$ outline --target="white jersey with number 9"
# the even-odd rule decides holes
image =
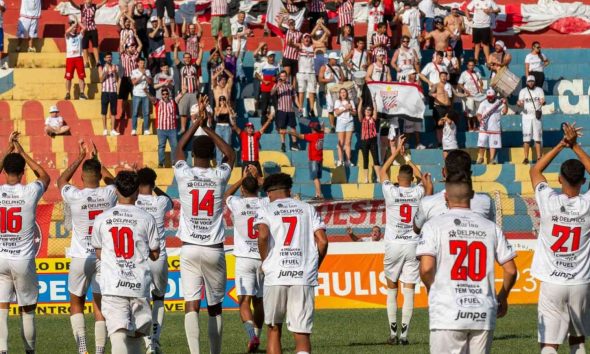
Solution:
[[[398,243],[418,243],[419,236],[413,230],[413,220],[417,210],[420,201],[424,196],[425,192],[424,188],[421,184],[410,187],[402,187],[394,185],[391,181],[387,180],[382,183],[382,189],[385,200],[386,208],[386,219],[385,240]]]

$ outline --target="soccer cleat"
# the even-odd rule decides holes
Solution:
[[[136,130],[134,128],[131,132],[132,137],[133,136],[136,136],[137,134]]]
[[[88,99],[86,95],[84,93],[80,93],[79,98],[79,100],[86,100]]]
[[[399,343],[402,345],[408,345],[410,344],[407,338],[400,338]]]
[[[257,352],[260,342],[259,338],[256,336],[255,336],[248,342],[247,351],[249,353],[253,353]]]
[[[399,344],[399,340],[397,336],[393,335],[394,336],[389,336],[387,340],[387,344],[392,345],[397,345]]]

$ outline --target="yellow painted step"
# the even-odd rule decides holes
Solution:
[[[55,42],[52,38],[39,38],[35,39],[33,44],[37,52],[48,53],[61,53]],[[17,52],[18,39],[14,38],[5,38],[5,47],[9,53]],[[27,52],[27,46],[26,44],[21,48],[21,52]],[[61,54],[65,57],[64,53]]]
[[[65,53],[22,53],[24,52],[16,53],[9,53],[9,67],[18,69],[23,68],[64,68],[65,71]]]
[[[42,83],[30,84],[18,84],[12,89],[1,94],[0,95],[0,100],[63,100],[65,96],[65,81],[61,83],[52,83],[46,84]],[[91,99],[98,100],[100,103],[100,90],[101,88],[99,84],[86,85],[86,95]],[[78,97],[79,88],[77,84],[72,86],[71,93],[75,99]]]
[[[32,84],[54,84],[56,83],[64,85],[65,81],[64,77],[65,73],[65,69],[59,68],[23,68],[14,70],[14,82],[16,86]],[[86,74],[85,83],[98,83],[100,82],[97,68],[90,69],[86,68],[85,71]],[[77,83],[78,79],[75,73],[73,83]]]

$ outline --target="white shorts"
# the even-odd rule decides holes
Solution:
[[[541,282],[538,305],[538,340],[540,343],[553,344],[562,344],[568,335],[579,337],[590,335],[590,306],[588,294],[590,294],[590,284],[572,285],[558,285],[545,282]]]
[[[32,19],[23,17],[19,17],[17,28],[17,38],[38,38],[38,25],[39,19]]]
[[[476,100],[472,97],[465,97],[462,101],[463,108],[466,115],[466,116],[471,117],[475,117],[481,101],[477,100]]]
[[[478,147],[483,148],[493,148],[498,149],[502,147],[502,145],[501,134],[495,134],[497,133],[492,134],[479,132],[478,137]]]
[[[491,353],[491,349],[493,337],[493,331],[487,330],[430,330],[430,354],[436,354],[442,353],[449,354],[487,354]]]
[[[182,283],[181,285],[185,301],[201,301],[203,288],[204,286],[208,306],[212,306],[221,303],[224,298],[227,278],[226,273],[226,265],[224,249],[194,245],[182,245],[180,255],[180,268]]]
[[[408,284],[417,284],[419,281],[419,262],[416,257],[416,244],[405,244],[389,242],[385,242],[384,267],[385,276],[394,283],[398,281]]]
[[[101,310],[105,318],[108,334],[109,336],[121,329],[126,330],[128,335],[133,336],[137,334],[149,335],[151,330],[152,318],[151,307],[147,298],[140,298],[117,296],[107,295],[103,295],[102,299]]]
[[[417,37],[415,38],[410,38],[409,47],[410,49],[414,49],[418,57],[418,61],[422,59],[421,52],[422,49]]]
[[[422,132],[422,122],[413,121],[407,120],[405,120],[404,125],[404,133],[409,133]]]
[[[164,297],[167,288],[168,282],[168,268],[167,255],[159,258],[155,261],[149,260],[148,263],[152,276],[152,295],[159,297]]]
[[[238,296],[254,296],[261,298],[263,294],[264,275],[261,269],[261,260],[252,258],[242,257],[236,257],[235,270],[235,284]]]
[[[27,306],[36,304],[38,299],[38,281],[36,271],[35,259],[15,260],[0,258],[0,303],[8,303],[13,302],[16,295],[16,300],[19,306]]]
[[[352,119],[346,121],[342,119],[337,117],[336,120],[336,125],[335,130],[337,133],[340,132],[354,132],[354,120]]]
[[[528,117],[523,115],[522,120],[523,142],[528,144],[532,139],[536,142],[542,142],[542,133],[543,135],[542,121],[541,119],[537,119],[533,116],[534,117]]]
[[[325,85],[324,92],[325,93],[327,109],[329,113],[333,113],[334,111],[334,102],[332,98],[332,96],[330,92],[330,88],[335,84],[333,83],[329,83]]]
[[[315,295],[313,286],[286,286],[279,285],[275,286],[265,286],[263,299],[265,323],[271,326],[281,324],[286,320],[288,330],[294,333],[312,333],[314,312]]]
[[[388,137],[387,135],[388,140],[393,140],[398,136],[399,130],[399,126],[397,120],[395,121],[396,122],[392,121],[389,127],[389,128]]]
[[[316,90],[317,82],[315,74],[303,73],[298,73],[296,74],[298,93],[302,93],[315,94]]]
[[[92,293],[101,294],[99,282],[100,276],[100,261],[96,258],[71,258],[70,267],[68,275],[68,291],[73,294],[79,297],[84,297],[87,293],[89,287],[92,286]]]

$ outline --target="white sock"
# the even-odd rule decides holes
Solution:
[[[153,300],[152,314],[153,330],[152,337],[152,341],[156,341],[159,342],[161,332],[163,325],[164,314],[165,310],[164,305],[164,300]]]
[[[84,354],[87,352],[86,335],[86,330],[84,317],[84,313],[78,313],[70,316],[70,320],[73,333],[76,342],[77,348],[79,354]]]
[[[144,354],[145,350],[143,346],[143,337],[130,337],[128,336],[126,340],[127,344],[127,349],[129,354]]]
[[[390,336],[397,336],[397,292],[398,292],[397,288],[393,289],[389,288],[387,290],[386,305],[388,318],[389,322],[390,332]]]
[[[260,338],[262,332],[262,328],[254,327],[254,332],[257,337]]]
[[[402,325],[400,338],[407,338],[408,333],[411,320],[413,314],[415,290],[408,288],[402,288],[402,292],[404,299],[402,310]]]
[[[556,349],[552,347],[546,346],[541,349],[541,354],[556,354],[558,353]]]
[[[95,324],[95,342],[96,354],[103,354],[105,353],[105,349],[107,338],[107,333],[106,322],[104,321],[96,321]]]
[[[9,309],[0,309],[0,351],[8,351],[8,319]]]
[[[209,316],[208,325],[208,331],[210,346],[210,350],[211,354],[221,354],[222,333],[223,325],[222,315],[218,315],[216,316]]]
[[[185,331],[189,347],[190,353],[193,354],[200,354],[199,337],[199,317],[197,312],[190,312],[185,315]]]
[[[35,310],[30,312],[21,312],[21,320],[22,324],[21,329],[21,335],[26,351],[34,351],[35,349],[36,334],[35,321]]]
[[[586,353],[584,345],[584,343],[580,343],[576,344],[570,345],[570,354],[584,354]]]
[[[253,321],[247,321],[243,323],[245,329],[249,339],[251,340],[256,334],[254,329],[255,327],[255,325]]]
[[[110,335],[110,340],[113,354],[124,354],[128,353],[127,344],[127,335],[124,330],[120,330]]]
[[[295,354],[311,354],[308,352],[300,351]]]

